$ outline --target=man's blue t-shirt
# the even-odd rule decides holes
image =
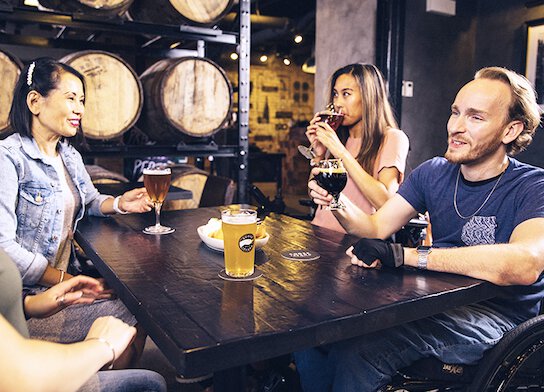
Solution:
[[[398,193],[419,212],[429,212],[432,229],[434,247],[460,247],[485,244],[508,243],[511,235],[516,226],[529,219],[544,217],[544,170],[520,162],[509,157],[509,165],[504,174],[491,181],[472,183],[467,181],[459,174],[460,166],[449,162],[444,158],[437,157],[425,162],[415,169],[401,186]],[[539,310],[539,302],[544,296],[544,275],[541,275],[536,283],[530,286],[513,286],[505,287],[502,296],[488,301],[488,305],[518,323],[537,315]],[[454,208],[454,196],[457,183],[456,202],[459,214]],[[484,262],[492,263],[493,259]]]

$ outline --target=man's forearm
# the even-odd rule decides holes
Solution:
[[[427,269],[435,271],[460,274],[488,281],[501,286],[518,285],[529,285],[535,282],[542,271],[539,261],[528,247],[522,244],[493,244],[454,248],[444,248],[440,249],[434,248],[427,258]],[[418,267],[418,255],[415,248],[404,248],[404,260],[406,266]]]
[[[345,209],[332,211],[335,216],[347,233],[355,236],[369,238],[379,238],[372,217],[364,212],[347,198],[343,195],[341,195],[340,200],[346,207]]]

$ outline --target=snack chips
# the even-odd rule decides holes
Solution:
[[[224,239],[223,234],[222,227],[222,223],[220,219],[215,218],[211,218],[206,225],[206,230],[208,237],[217,239],[222,240]],[[257,225],[256,238],[257,239],[265,238],[267,235],[266,228],[264,222]]]

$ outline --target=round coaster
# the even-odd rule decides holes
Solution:
[[[282,257],[288,260],[295,261],[309,261],[316,260],[320,258],[320,254],[314,251],[303,249],[296,249],[292,250],[281,251],[281,255]]]
[[[176,230],[173,228],[163,226],[158,230],[156,230],[155,226],[148,226],[150,227],[146,227],[143,231],[143,233],[153,235],[161,235],[173,233]]]
[[[220,278],[229,281],[251,281],[256,279],[262,276],[263,275],[261,271],[255,268],[254,273],[251,275],[244,277],[237,278],[227,275],[224,269],[219,272],[218,275]]]

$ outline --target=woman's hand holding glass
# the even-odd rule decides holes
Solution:
[[[318,123],[322,123],[321,116],[320,118],[320,113],[316,113],[313,118],[310,122],[307,128],[306,135],[310,143],[311,148],[316,158],[317,157],[322,158],[326,155],[327,147],[322,144],[318,139],[316,133],[319,128]]]
[[[311,171],[311,178],[308,183],[308,194],[312,199],[315,204],[319,206],[329,206],[333,200],[333,196],[326,190],[320,186],[315,178],[319,174],[320,170],[318,167],[313,167]]]
[[[119,204],[119,208],[123,211],[130,213],[140,213],[149,212],[153,208],[153,204],[149,197],[145,187],[141,187],[125,192],[121,197]]]
[[[310,142],[314,155],[318,158],[322,159],[326,157],[327,150],[336,157],[340,157],[340,155],[345,149],[345,148],[336,133],[338,128],[342,123],[343,119],[343,114],[340,109],[337,113],[331,109],[325,111],[316,113],[314,117],[307,128],[306,135]]]
[[[337,158],[342,158],[342,154],[347,151],[345,147],[339,138],[336,131],[326,122],[320,121],[315,124],[314,139],[316,144],[318,144],[326,150],[324,151],[329,150],[332,155]]]

